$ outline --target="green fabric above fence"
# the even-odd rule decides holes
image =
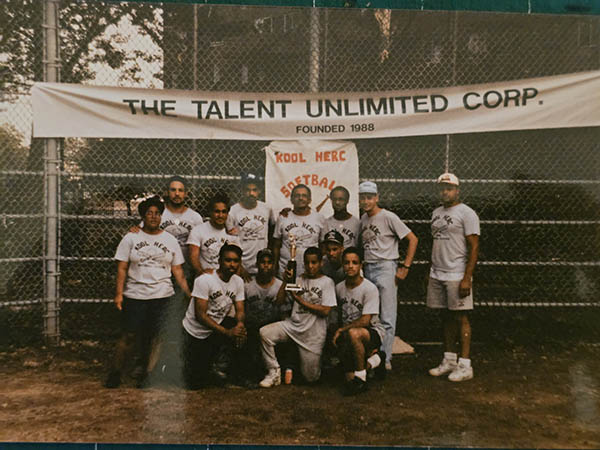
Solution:
[[[266,6],[326,7],[337,8],[347,7],[352,8],[374,8],[420,10],[443,10],[529,13],[564,14],[600,14],[600,0],[506,0],[502,1],[494,0],[219,0],[213,1],[191,0],[132,0],[159,3],[187,3],[210,4],[239,5]]]

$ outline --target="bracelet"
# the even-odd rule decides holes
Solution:
[[[403,263],[402,267],[408,270],[409,268],[410,270],[410,266],[408,266],[404,264]]]

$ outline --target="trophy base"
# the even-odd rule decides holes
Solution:
[[[299,292],[303,290],[303,288],[297,284],[293,283],[294,284],[287,284],[284,289],[285,291],[290,292]]]

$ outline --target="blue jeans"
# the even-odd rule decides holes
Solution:
[[[363,267],[365,277],[378,287],[380,299],[380,320],[385,330],[385,334],[381,348],[386,354],[386,361],[391,361],[392,357],[392,351],[395,335],[397,312],[397,286],[395,280],[395,276],[397,269],[397,262],[394,260],[382,260],[374,263],[365,263]]]

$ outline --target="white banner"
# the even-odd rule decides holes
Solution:
[[[266,149],[266,168],[265,173],[266,203],[270,205],[276,214],[285,207],[292,207],[290,197],[292,188],[299,184],[305,184],[311,189],[313,210],[323,203],[320,211],[326,218],[333,214],[331,202],[327,200],[331,189],[337,186],[344,186],[350,193],[350,200],[347,211],[359,218],[358,195],[358,187],[359,173],[357,149],[353,143],[341,141],[273,141]]]
[[[476,85],[403,91],[355,93],[312,93],[308,94],[217,92],[102,87],[53,83],[36,83],[33,88],[34,137],[78,137],[267,140],[277,140],[365,138],[445,134],[550,128],[600,126],[600,70],[547,77]]]

